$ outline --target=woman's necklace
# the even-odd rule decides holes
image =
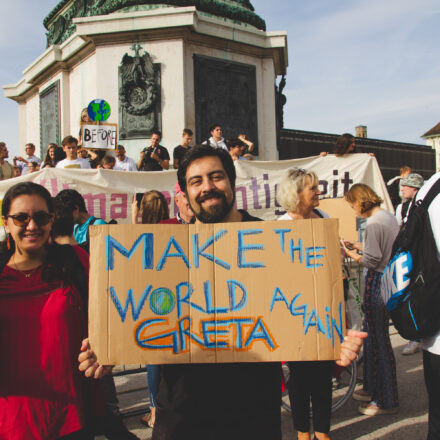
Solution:
[[[15,261],[15,253],[12,257],[13,262],[16,270],[20,272],[25,278],[29,279],[35,272],[40,266],[41,265],[39,265],[30,271],[28,272],[24,271],[19,269],[16,262]]]

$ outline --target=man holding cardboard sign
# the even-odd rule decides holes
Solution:
[[[158,335],[164,343],[151,353],[151,359],[159,359],[157,351],[163,348],[168,351],[161,359],[174,359],[173,356],[183,356],[186,362],[162,366],[157,403],[157,414],[153,434],[154,440],[204,439],[245,439],[277,440],[281,438],[281,415],[280,406],[281,386],[279,362],[260,362],[265,359],[280,360],[288,350],[272,358],[265,354],[275,352],[283,336],[272,335],[270,329],[275,327],[276,314],[265,324],[264,317],[257,316],[247,324],[249,318],[235,314],[227,326],[221,318],[225,313],[240,313],[245,306],[245,297],[256,307],[260,301],[250,291],[258,293],[258,288],[249,277],[248,289],[239,281],[231,280],[233,273],[227,271],[232,264],[230,248],[237,249],[236,267],[243,270],[258,270],[264,262],[250,261],[254,250],[263,250],[263,245],[247,245],[245,236],[259,234],[259,229],[243,228],[240,222],[251,222],[260,220],[235,208],[235,169],[230,155],[225,151],[208,147],[196,147],[190,151],[179,166],[178,180],[196,217],[195,225],[178,227],[194,228],[191,269],[210,263],[210,270],[192,272],[191,279],[195,284],[211,276],[216,289],[218,282],[228,283],[230,308],[218,307],[218,298],[205,287],[205,305],[195,304],[198,289],[192,298],[189,286],[187,295],[180,295],[180,309],[193,309],[189,318],[183,316],[178,323],[196,321],[197,316],[212,313],[215,321],[200,320],[200,326],[184,327],[177,345],[165,344],[165,335]],[[314,310],[306,320],[306,307],[297,293],[290,305],[281,289],[275,289],[265,301],[270,308],[294,317],[299,325],[313,325],[317,333],[309,334],[311,342],[318,340],[318,320],[321,332],[327,333],[332,358],[331,323],[325,329]],[[290,261],[288,251],[284,252],[287,230],[277,229],[269,244],[283,248],[279,252],[286,260],[286,267],[295,261],[307,270],[312,284],[315,268],[319,268],[319,250],[290,241]],[[349,332],[342,343],[338,364],[345,366],[355,359],[365,333]],[[80,369],[89,377],[102,375],[104,369],[98,362],[86,339],[79,357]],[[230,230],[238,240],[226,242],[226,246],[211,254],[206,248],[215,241],[223,241],[226,233],[223,227],[202,245],[203,241],[197,238],[220,223],[230,224]],[[173,242],[177,252],[170,253],[168,245],[156,268],[161,272],[170,256],[190,266],[188,252],[184,252],[185,246],[178,246],[177,226],[173,228]],[[134,331],[138,345],[146,347],[154,342],[152,337],[145,337],[146,319]],[[114,255],[115,245],[128,257],[137,249],[133,246],[129,252],[108,233],[107,254]],[[113,312],[112,322],[116,322],[118,313],[128,317],[127,310],[120,306],[115,289],[112,301],[118,304],[118,312]],[[201,341],[188,351],[180,350],[188,339]],[[144,254],[143,264],[147,267],[155,266],[156,260]],[[158,240],[166,234],[162,233],[160,237],[143,235],[141,239]],[[164,324],[164,318],[155,318],[155,323]],[[251,351],[252,341],[257,339],[255,351]],[[307,351],[307,347],[298,347],[297,352]],[[181,229],[188,238],[190,231]],[[109,267],[117,261],[109,259]],[[325,228],[323,224],[317,227],[323,229],[325,238]],[[271,267],[274,278],[278,274]],[[157,305],[150,298],[150,306]],[[291,336],[287,334],[284,339],[290,340]],[[175,309],[179,312],[179,303]]]

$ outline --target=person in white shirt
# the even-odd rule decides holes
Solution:
[[[210,132],[211,136],[208,140],[202,143],[202,145],[205,145],[210,146],[216,148],[222,148],[228,151],[228,148],[223,137],[222,136],[222,129],[220,125],[218,124],[213,124],[210,128]]]
[[[38,157],[34,155],[35,151],[35,145],[31,143],[29,143],[25,145],[26,157],[18,156],[19,157],[14,157],[13,160],[14,166],[19,166],[20,170],[21,168],[22,175],[28,174],[29,170],[29,164],[32,162],[36,162],[41,165],[42,160]]]
[[[127,156],[126,155],[126,151],[123,145],[119,144],[117,148],[116,155],[116,163],[113,169],[119,171],[138,171],[136,164],[133,159],[132,159]]]
[[[64,168],[87,169],[91,168],[89,161],[85,159],[78,157],[78,140],[74,137],[69,135],[63,139],[62,143],[63,149],[66,154],[66,159],[62,160],[56,164],[56,168]]]
[[[432,337],[422,339],[421,343],[423,351],[423,360],[425,381],[429,399],[428,440],[440,439],[440,331]],[[433,200],[428,209],[428,213],[437,249],[437,256],[440,261],[440,192]],[[419,191],[416,197],[416,201],[423,199],[431,188],[440,177],[440,172],[437,173],[431,177]]]

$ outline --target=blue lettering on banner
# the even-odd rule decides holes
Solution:
[[[163,268],[168,257],[177,257],[182,259],[188,269],[190,268],[190,264],[187,257],[184,252],[182,248],[175,238],[171,236],[166,247],[164,252],[157,266],[157,271],[161,271]],[[177,252],[172,253],[170,250],[172,245],[174,246]]]
[[[275,233],[280,235],[280,245],[282,252],[283,254],[285,250],[285,234],[291,231],[291,229],[274,229],[274,231]]]
[[[211,236],[207,239],[203,245],[199,247],[199,237],[198,233],[192,235],[192,243],[193,247],[192,252],[193,260],[193,264],[195,268],[199,268],[199,260],[200,256],[201,256],[225,269],[230,270],[231,268],[230,264],[218,258],[211,254],[204,252],[209,247],[215,242],[221,239],[228,231],[224,229],[222,229],[213,236]]]
[[[115,307],[118,312],[122,322],[125,321],[129,305],[131,304],[133,321],[134,320],[135,322],[138,318],[143,307],[152,288],[152,286],[148,285],[143,292],[141,296],[137,305],[135,301],[132,288],[127,291],[127,297],[125,303],[125,307],[123,308],[114,288],[113,286],[109,287],[108,291],[111,299]]]
[[[250,229],[246,230],[238,230],[238,240],[237,263],[238,268],[252,268],[265,267],[265,264],[262,262],[246,262],[244,253],[247,251],[256,250],[264,250],[264,246],[261,244],[244,244],[244,236],[249,235],[254,235],[263,233],[261,229]]]
[[[152,233],[143,233],[135,241],[130,250],[128,250],[117,241],[112,236],[108,235],[105,237],[106,249],[106,270],[109,271],[114,269],[114,250],[116,250],[129,260],[139,245],[143,243],[144,252],[143,253],[143,265],[144,269],[153,269],[154,265],[154,237]]]

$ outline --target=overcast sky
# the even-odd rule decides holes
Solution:
[[[288,34],[289,60],[286,90],[285,127],[331,133],[354,132],[354,127],[361,124],[368,126],[368,137],[424,144],[420,136],[440,121],[440,58],[439,54],[440,30],[440,0],[271,0],[252,0],[257,13],[266,20],[268,31],[286,30]],[[41,21],[60,0],[4,0],[4,13],[0,15],[0,84],[14,84],[22,78],[22,71],[45,50],[45,30]],[[17,106],[0,91],[0,137],[13,152],[16,148],[18,139]]]

